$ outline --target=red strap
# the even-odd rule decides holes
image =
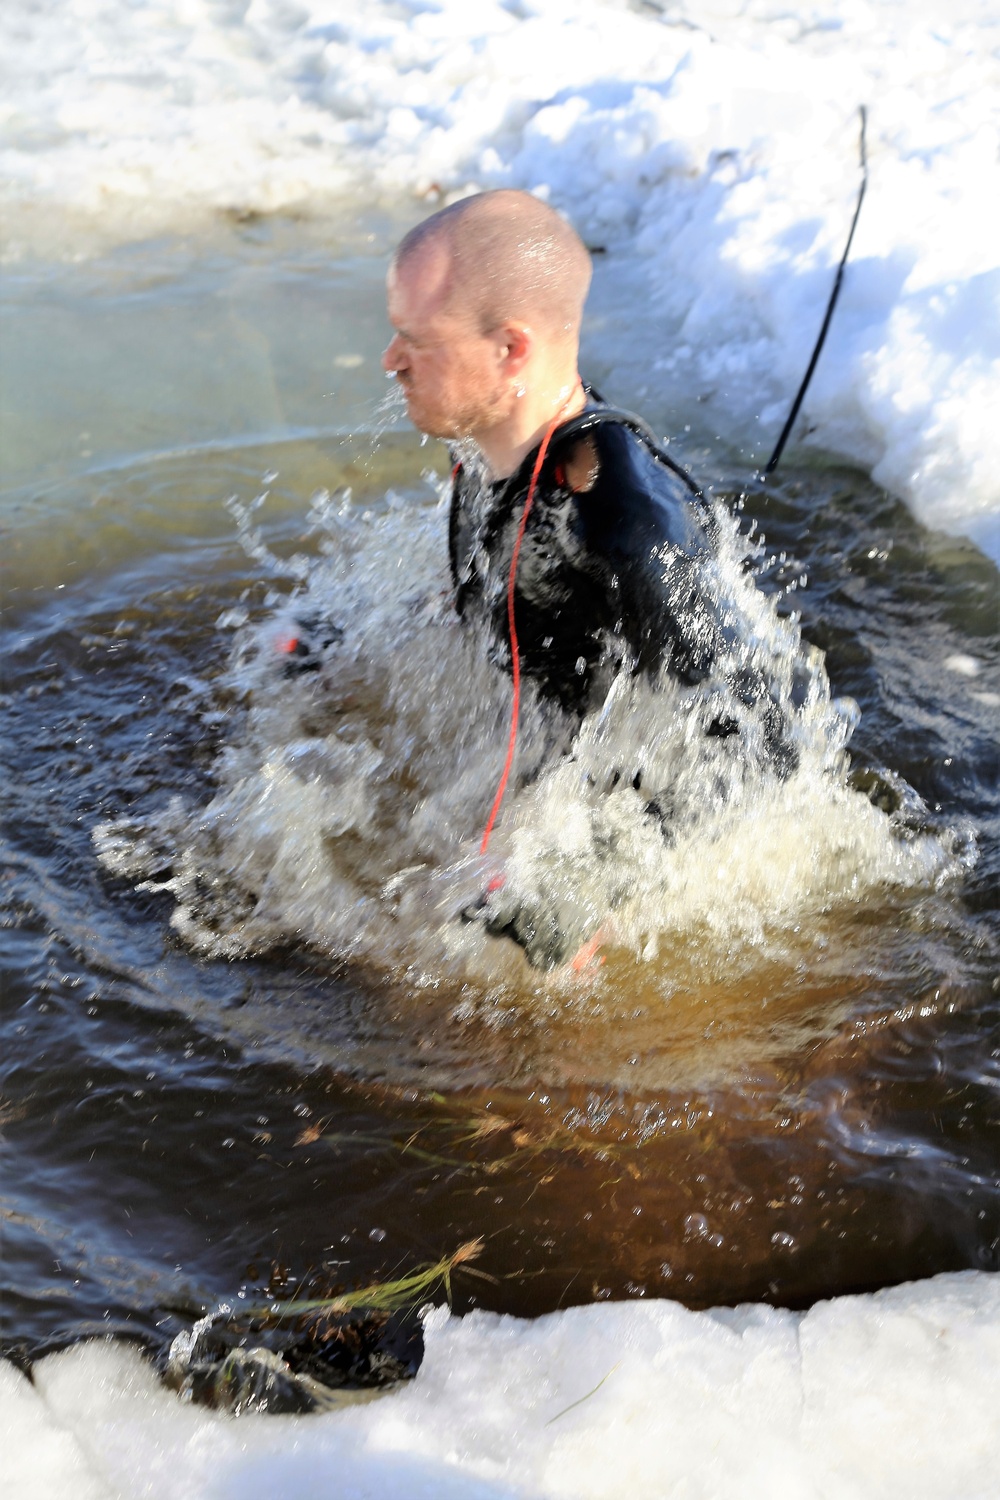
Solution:
[[[543,438],[534,466],[512,553],[507,590],[507,610],[512,658],[513,697],[507,755],[493,804],[481,842],[480,853],[485,855],[502,802],[515,754],[518,726],[520,698],[520,660],[515,618],[515,580],[520,551],[540,472],[552,435],[562,419],[562,409],[552,421]]]

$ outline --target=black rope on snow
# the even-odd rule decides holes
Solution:
[[[860,119],[859,149],[862,178],[858,197],[846,244],[838,268],[824,318],[809,364],[773,453],[762,472],[765,477],[773,473],[777,466],[798,415],[825,341],[839,293],[867,185],[866,123],[867,117],[866,107],[859,106]]]

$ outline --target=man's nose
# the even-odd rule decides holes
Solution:
[[[381,363],[386,373],[395,373],[403,363],[401,341],[398,334],[393,336],[383,353]]]

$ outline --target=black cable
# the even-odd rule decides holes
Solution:
[[[807,369],[776,446],[763,472],[764,477],[773,473],[777,466],[800,410],[805,395],[823,347],[835,307],[867,185],[866,126],[866,108],[863,104],[859,109],[861,122],[859,143],[862,178],[857,201],[846,244],[840,261],[822,325]]]
[[[860,121],[859,153],[862,178],[857,201],[845,247],[839,263],[823,321],[808,366],[776,446],[762,473],[766,477],[776,469],[797,417],[823,347],[837,301],[867,185],[866,121],[868,114],[863,104],[859,107]],[[607,422],[616,423],[628,427],[642,440],[658,459],[675,473],[699,502],[705,503],[705,494],[688,472],[667,453],[647,424],[634,414],[618,408],[600,406],[590,407],[558,428],[555,436],[560,439],[579,434]]]

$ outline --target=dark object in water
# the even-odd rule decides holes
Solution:
[[[328,1387],[362,1389],[376,1388],[412,1378],[420,1365],[424,1351],[422,1325],[418,1314],[413,1309],[402,1312],[371,1312],[364,1315],[317,1315],[309,1329],[286,1350],[285,1358],[295,1374],[310,1376]]]
[[[479,899],[463,908],[460,915],[463,922],[480,922],[491,936],[510,939],[522,949],[528,964],[537,969],[551,970],[571,960],[597,931],[598,923],[590,916],[567,909],[539,896],[529,901],[505,891],[502,880],[496,880]]]
[[[947,832],[941,822],[934,818],[923,800],[901,776],[884,767],[856,764],[850,771],[847,780],[851,789],[866,797],[871,804],[892,819],[897,830],[904,835],[918,835],[933,833],[942,836]]]
[[[414,1377],[423,1357],[422,1325],[416,1310],[316,1316],[266,1325],[262,1320],[248,1320],[241,1326],[227,1317],[195,1329],[189,1341],[174,1341],[165,1373],[166,1382],[195,1403],[237,1414],[248,1412],[291,1414],[327,1409],[351,1402],[350,1392],[373,1391]]]
[[[878,771],[873,768],[859,765],[853,767],[848,777],[848,783],[851,788],[865,796],[874,806],[888,815],[898,812],[904,801],[899,786],[895,784],[890,774]]]
[[[284,676],[289,677],[319,670],[324,652],[330,647],[343,641],[343,630],[328,619],[316,613],[295,618],[292,633],[276,642],[276,649],[284,658]]]

